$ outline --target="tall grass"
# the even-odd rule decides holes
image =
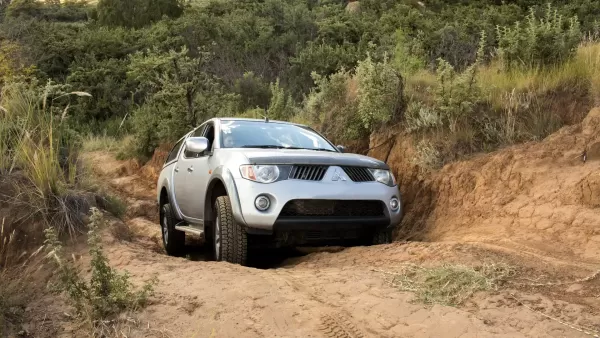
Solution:
[[[78,201],[68,197],[77,180],[77,140],[67,126],[65,122],[68,117],[68,97],[72,95],[90,96],[86,93],[76,92],[63,92],[60,87],[49,84],[45,86],[38,86],[34,83],[13,83],[4,86],[0,92],[0,112],[2,119],[0,126],[0,173],[7,177],[15,177],[13,196],[1,196],[4,202],[21,203],[32,208],[32,215],[42,214],[46,220],[56,220],[53,225],[59,227],[59,232],[67,231],[72,234],[76,231],[74,221],[69,212],[77,208]]]
[[[426,70],[415,72],[406,79],[406,95],[410,102],[404,116],[405,131],[427,141],[427,147],[419,147],[414,161],[429,170],[474,152],[492,150],[517,143],[540,140],[564,126],[580,122],[592,106],[600,104],[600,43],[590,40],[582,43],[570,59],[562,63],[543,66],[515,67],[507,69],[497,60],[477,66],[475,80],[462,89],[458,84],[451,83],[452,92],[446,89],[436,74]],[[455,108],[463,119],[453,125],[447,124],[446,112],[448,108],[446,102],[457,103]]]

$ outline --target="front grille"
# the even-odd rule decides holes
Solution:
[[[293,179],[314,181],[318,181],[322,180],[328,168],[327,166],[303,165],[295,165],[290,172],[289,179]]]
[[[370,182],[375,180],[369,169],[361,167],[341,167],[344,171],[352,181],[357,182]]]
[[[384,216],[384,209],[381,201],[365,200],[291,200],[283,208],[279,216],[283,218],[288,217],[363,217]]]

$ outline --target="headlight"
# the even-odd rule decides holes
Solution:
[[[280,172],[278,167],[273,165],[244,165],[240,167],[240,172],[243,178],[257,182],[262,183],[271,183],[277,180],[279,177]]]
[[[387,185],[390,186],[395,186],[396,182],[394,177],[390,170],[374,169],[369,169],[376,181]]]

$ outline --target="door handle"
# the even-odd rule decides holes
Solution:
[[[194,168],[193,170],[193,167],[188,167],[187,170],[189,172],[193,172]]]
[[[179,168],[175,168],[174,170],[175,172],[179,172]]]

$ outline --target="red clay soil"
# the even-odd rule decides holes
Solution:
[[[383,146],[372,151],[371,156],[387,159],[401,183],[401,189],[408,201],[408,214],[403,223],[404,227],[418,230],[418,238],[427,241],[454,241],[487,243],[546,256],[577,260],[581,264],[596,265],[600,263],[600,108],[593,109],[581,124],[566,127],[542,141],[514,146],[467,160],[449,164],[439,171],[424,179],[410,160],[414,155],[412,140],[399,136]],[[384,137],[372,139],[372,144],[385,141]]]

